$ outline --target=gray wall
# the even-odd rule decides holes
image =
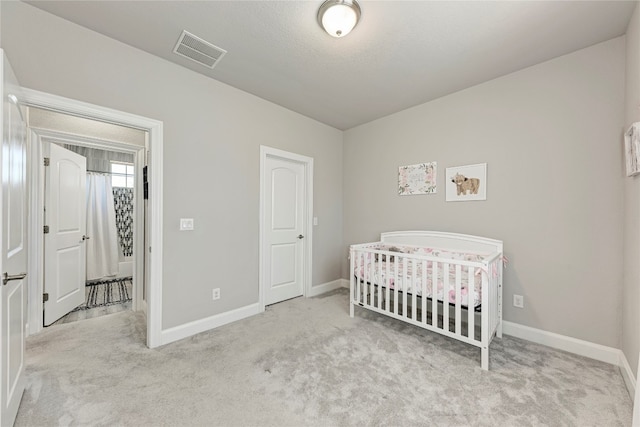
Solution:
[[[380,231],[430,229],[459,232],[503,239],[509,263],[505,274],[504,317],[509,321],[617,348],[620,344],[622,265],[623,176],[620,144],[624,116],[625,40],[621,37],[532,67],[346,131],[344,146],[344,244],[378,240]],[[473,202],[445,202],[444,168],[486,162],[488,166],[488,200]],[[398,166],[429,161],[438,161],[438,191],[436,195],[397,196]],[[513,308],[513,293],[524,295],[524,309]],[[347,248],[343,247],[343,278],[347,277]]]
[[[259,146],[263,144],[314,158],[314,214],[319,217],[320,225],[314,228],[313,284],[320,284],[340,278],[342,221],[342,132],[226,85],[98,34],[20,2],[2,2],[2,44],[23,86],[164,121],[164,220],[163,329],[172,327],[258,302]],[[178,232],[179,217],[195,218],[195,232]],[[214,303],[211,299],[211,290],[220,287],[222,298]]]
[[[623,298],[622,340],[622,349],[626,358],[637,377],[638,355],[640,348],[640,175],[630,178],[625,178],[624,193],[625,206],[624,211],[624,275]],[[636,7],[627,29],[626,38],[626,100],[625,129],[633,123],[640,120],[640,8]]]

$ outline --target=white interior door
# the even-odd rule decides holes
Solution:
[[[49,230],[44,239],[44,288],[48,298],[44,305],[44,326],[51,324],[84,302],[85,298],[86,258],[86,158],[78,154],[54,144],[49,144],[49,166],[45,167],[45,223]]]
[[[20,95],[18,83],[5,56],[2,51],[2,93],[3,97],[2,108],[2,187],[0,194],[2,205],[2,225],[0,270],[2,275],[0,314],[1,331],[0,354],[1,375],[0,388],[0,414],[2,427],[13,425],[25,386],[24,367],[26,304],[27,240],[26,230],[27,210],[26,160],[27,156],[26,135],[26,125],[21,108],[16,101]]]
[[[266,192],[264,199],[265,248],[265,305],[271,304],[302,295],[303,291],[304,263],[305,195],[305,164],[276,157],[268,156],[265,161],[264,183]]]

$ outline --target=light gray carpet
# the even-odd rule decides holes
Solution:
[[[478,349],[361,309],[356,309],[356,319],[348,317],[348,292],[341,290],[312,299],[299,298],[269,307],[265,313],[151,351],[144,346],[144,319],[140,314],[125,312],[55,327],[27,340],[27,388],[18,415],[16,426],[94,425],[161,426],[340,426],[344,425],[505,426],[630,426],[632,405],[617,367],[509,337],[492,342],[489,373],[480,369]]]

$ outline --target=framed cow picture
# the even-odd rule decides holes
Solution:
[[[487,163],[478,164],[446,168],[446,201],[471,201],[486,200],[487,184]]]

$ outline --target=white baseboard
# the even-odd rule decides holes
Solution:
[[[636,390],[636,381],[635,377],[626,357],[622,351],[620,351],[619,363],[618,364],[620,371],[632,401],[633,402]]]
[[[340,288],[344,286],[342,282],[345,279],[338,279],[333,281],[311,287],[310,291],[308,293],[307,297],[313,297]],[[347,285],[348,287],[348,280]]]
[[[507,321],[503,321],[503,333],[509,335],[565,351],[594,359],[615,365],[620,367],[620,358],[621,350],[558,334],[534,328]]]
[[[191,322],[178,326],[161,331],[161,345],[167,344],[212,329],[261,313],[260,304],[256,303],[247,306],[199,320]]]
[[[350,288],[350,281],[347,279],[338,279],[342,281],[342,287],[346,288]]]
[[[503,333],[509,335],[568,352],[597,360],[618,366],[628,392],[633,401],[636,389],[636,380],[628,362],[622,350],[597,344],[582,340],[530,327],[507,321],[503,321]]]

